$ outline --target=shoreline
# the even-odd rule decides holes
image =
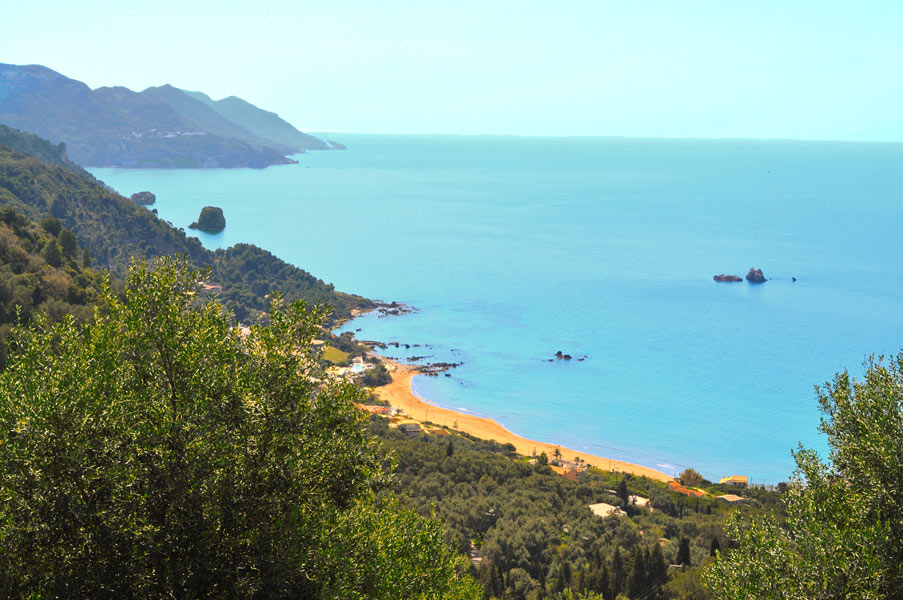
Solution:
[[[551,458],[557,448],[563,460],[572,462],[579,457],[585,464],[605,470],[626,473],[666,482],[675,479],[658,470],[627,462],[577,451],[559,445],[527,439],[510,431],[493,419],[474,415],[436,406],[413,392],[411,379],[418,374],[416,367],[380,357],[392,377],[390,384],[372,389],[375,396],[395,409],[402,409],[410,419],[420,422],[428,422],[460,431],[482,439],[495,441],[501,444],[511,443],[520,455],[531,456],[544,452]]]

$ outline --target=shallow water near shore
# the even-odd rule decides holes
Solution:
[[[208,249],[254,242],[345,291],[417,306],[413,314],[388,318],[366,315],[345,326],[360,338],[413,345],[384,351],[390,357],[427,356],[426,361],[464,362],[447,377],[416,377],[415,392],[436,404],[493,418],[520,435],[677,473],[690,466],[712,479],[737,472],[763,484],[787,480],[794,468],[790,452],[799,443],[825,451],[813,386],[845,368],[858,375],[868,353],[896,353],[903,345],[903,280],[900,276],[903,214],[903,145],[769,141],[329,135],[350,149],[297,156],[299,164],[256,170],[90,170],[124,195],[147,189],[155,193],[160,217],[186,228],[207,204],[223,208],[228,227],[218,235],[197,234]],[[750,267],[763,268],[768,283],[714,283],[713,274],[745,274]],[[575,357],[569,361],[553,359],[558,349]]]

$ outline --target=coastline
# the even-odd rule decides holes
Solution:
[[[563,460],[573,462],[577,457],[587,464],[604,470],[628,473],[666,482],[675,479],[655,469],[614,459],[589,454],[553,444],[531,440],[513,433],[492,419],[464,413],[434,405],[414,393],[412,387],[412,378],[418,374],[415,366],[402,364],[380,356],[392,377],[392,382],[384,386],[374,388],[373,392],[380,400],[385,401],[394,409],[402,409],[409,418],[419,422],[428,422],[458,430],[482,439],[493,440],[501,444],[511,443],[518,453],[527,456],[545,452],[550,458],[558,450]]]

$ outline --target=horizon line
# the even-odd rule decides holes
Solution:
[[[589,139],[634,140],[682,141],[734,141],[757,142],[791,142],[814,143],[873,144],[903,144],[903,140],[853,139],[827,138],[760,137],[737,136],[669,136],[633,135],[577,134],[572,135],[501,133],[460,133],[438,132],[368,132],[312,129],[304,128],[301,132],[313,135],[362,135],[404,137],[425,137],[429,136],[460,137],[495,137],[557,139]]]

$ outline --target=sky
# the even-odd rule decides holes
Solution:
[[[219,98],[234,94],[280,115],[302,130],[319,132],[497,134],[547,136],[720,137],[903,141],[903,2],[807,0],[741,2],[564,0],[539,2],[529,0],[381,1],[154,0],[7,2],[0,25],[0,63],[41,64],[92,87],[122,85],[137,90],[166,83]]]

